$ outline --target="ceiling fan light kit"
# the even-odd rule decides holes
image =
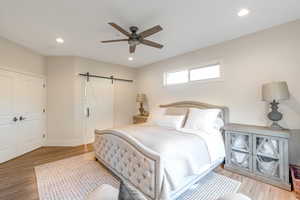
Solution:
[[[129,29],[131,33],[130,33],[118,25],[114,23],[107,23],[110,25],[126,36],[128,37],[128,39],[124,39],[110,40],[102,41],[102,43],[106,43],[117,42],[127,41],[129,45],[129,51],[130,53],[134,53],[137,45],[142,44],[152,47],[161,49],[162,47],[163,49],[163,45],[160,44],[149,40],[146,40],[145,38],[150,36],[163,30],[161,26],[159,25],[157,25],[140,33],[138,33],[138,27],[134,26],[131,26]]]

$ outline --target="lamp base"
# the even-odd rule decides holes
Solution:
[[[140,108],[139,109],[140,115],[143,116],[144,116],[145,111],[143,107],[142,107]]]
[[[271,127],[273,129],[279,130],[283,130],[285,129],[276,122],[272,122]]]
[[[143,106],[143,104],[141,101],[139,111],[141,116],[145,116],[145,110]]]
[[[270,103],[271,107],[271,111],[268,115],[268,118],[272,121],[271,128],[279,130],[283,130],[284,128],[279,125],[278,122],[279,121],[283,118],[282,112],[281,114],[278,110],[278,108],[279,102],[276,102],[274,99],[273,102]]]

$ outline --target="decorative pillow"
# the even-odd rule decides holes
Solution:
[[[213,129],[214,129],[221,125],[222,127],[220,120],[218,120],[219,113],[222,111],[219,109],[200,109],[192,108],[189,110],[189,114],[186,122],[184,128],[189,129],[201,130],[209,132],[210,131]]]
[[[185,115],[164,115],[154,119],[153,120],[153,124],[157,125],[162,127],[171,128],[177,129],[182,128],[183,123],[185,118]]]
[[[118,200],[147,200],[141,192],[140,192],[135,188],[128,183],[126,182],[121,181],[120,186]]]

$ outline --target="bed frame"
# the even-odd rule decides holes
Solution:
[[[175,199],[187,190],[187,189],[222,163],[224,159],[221,159],[212,164],[209,168],[200,175],[194,177],[190,177],[178,190],[169,193],[162,187],[164,179],[163,174],[163,170],[159,154],[148,148],[133,138],[125,136],[116,131],[110,130],[109,131],[105,130],[101,131],[99,130],[95,130],[95,141],[94,145],[95,149],[96,159],[102,164],[110,170],[118,177],[127,181],[145,195],[146,198],[150,200],[160,200],[170,198]],[[229,115],[228,108],[223,106],[219,106],[193,101],[184,101],[159,106],[162,108],[191,108],[208,109],[217,108],[222,110],[220,117],[224,120],[225,124],[229,122]]]

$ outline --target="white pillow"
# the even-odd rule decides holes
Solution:
[[[214,129],[219,130],[223,127],[224,127],[225,123],[224,125],[224,121],[221,117],[217,117],[217,118],[214,122],[213,127]]]
[[[164,115],[152,120],[153,124],[163,127],[170,128],[178,129],[182,128],[183,123],[185,118],[185,115]]]
[[[184,128],[188,129],[201,130],[208,132],[220,126],[220,120],[216,120],[218,119],[218,116],[221,111],[220,109],[201,109],[191,108],[189,111],[188,117],[186,122]]]

